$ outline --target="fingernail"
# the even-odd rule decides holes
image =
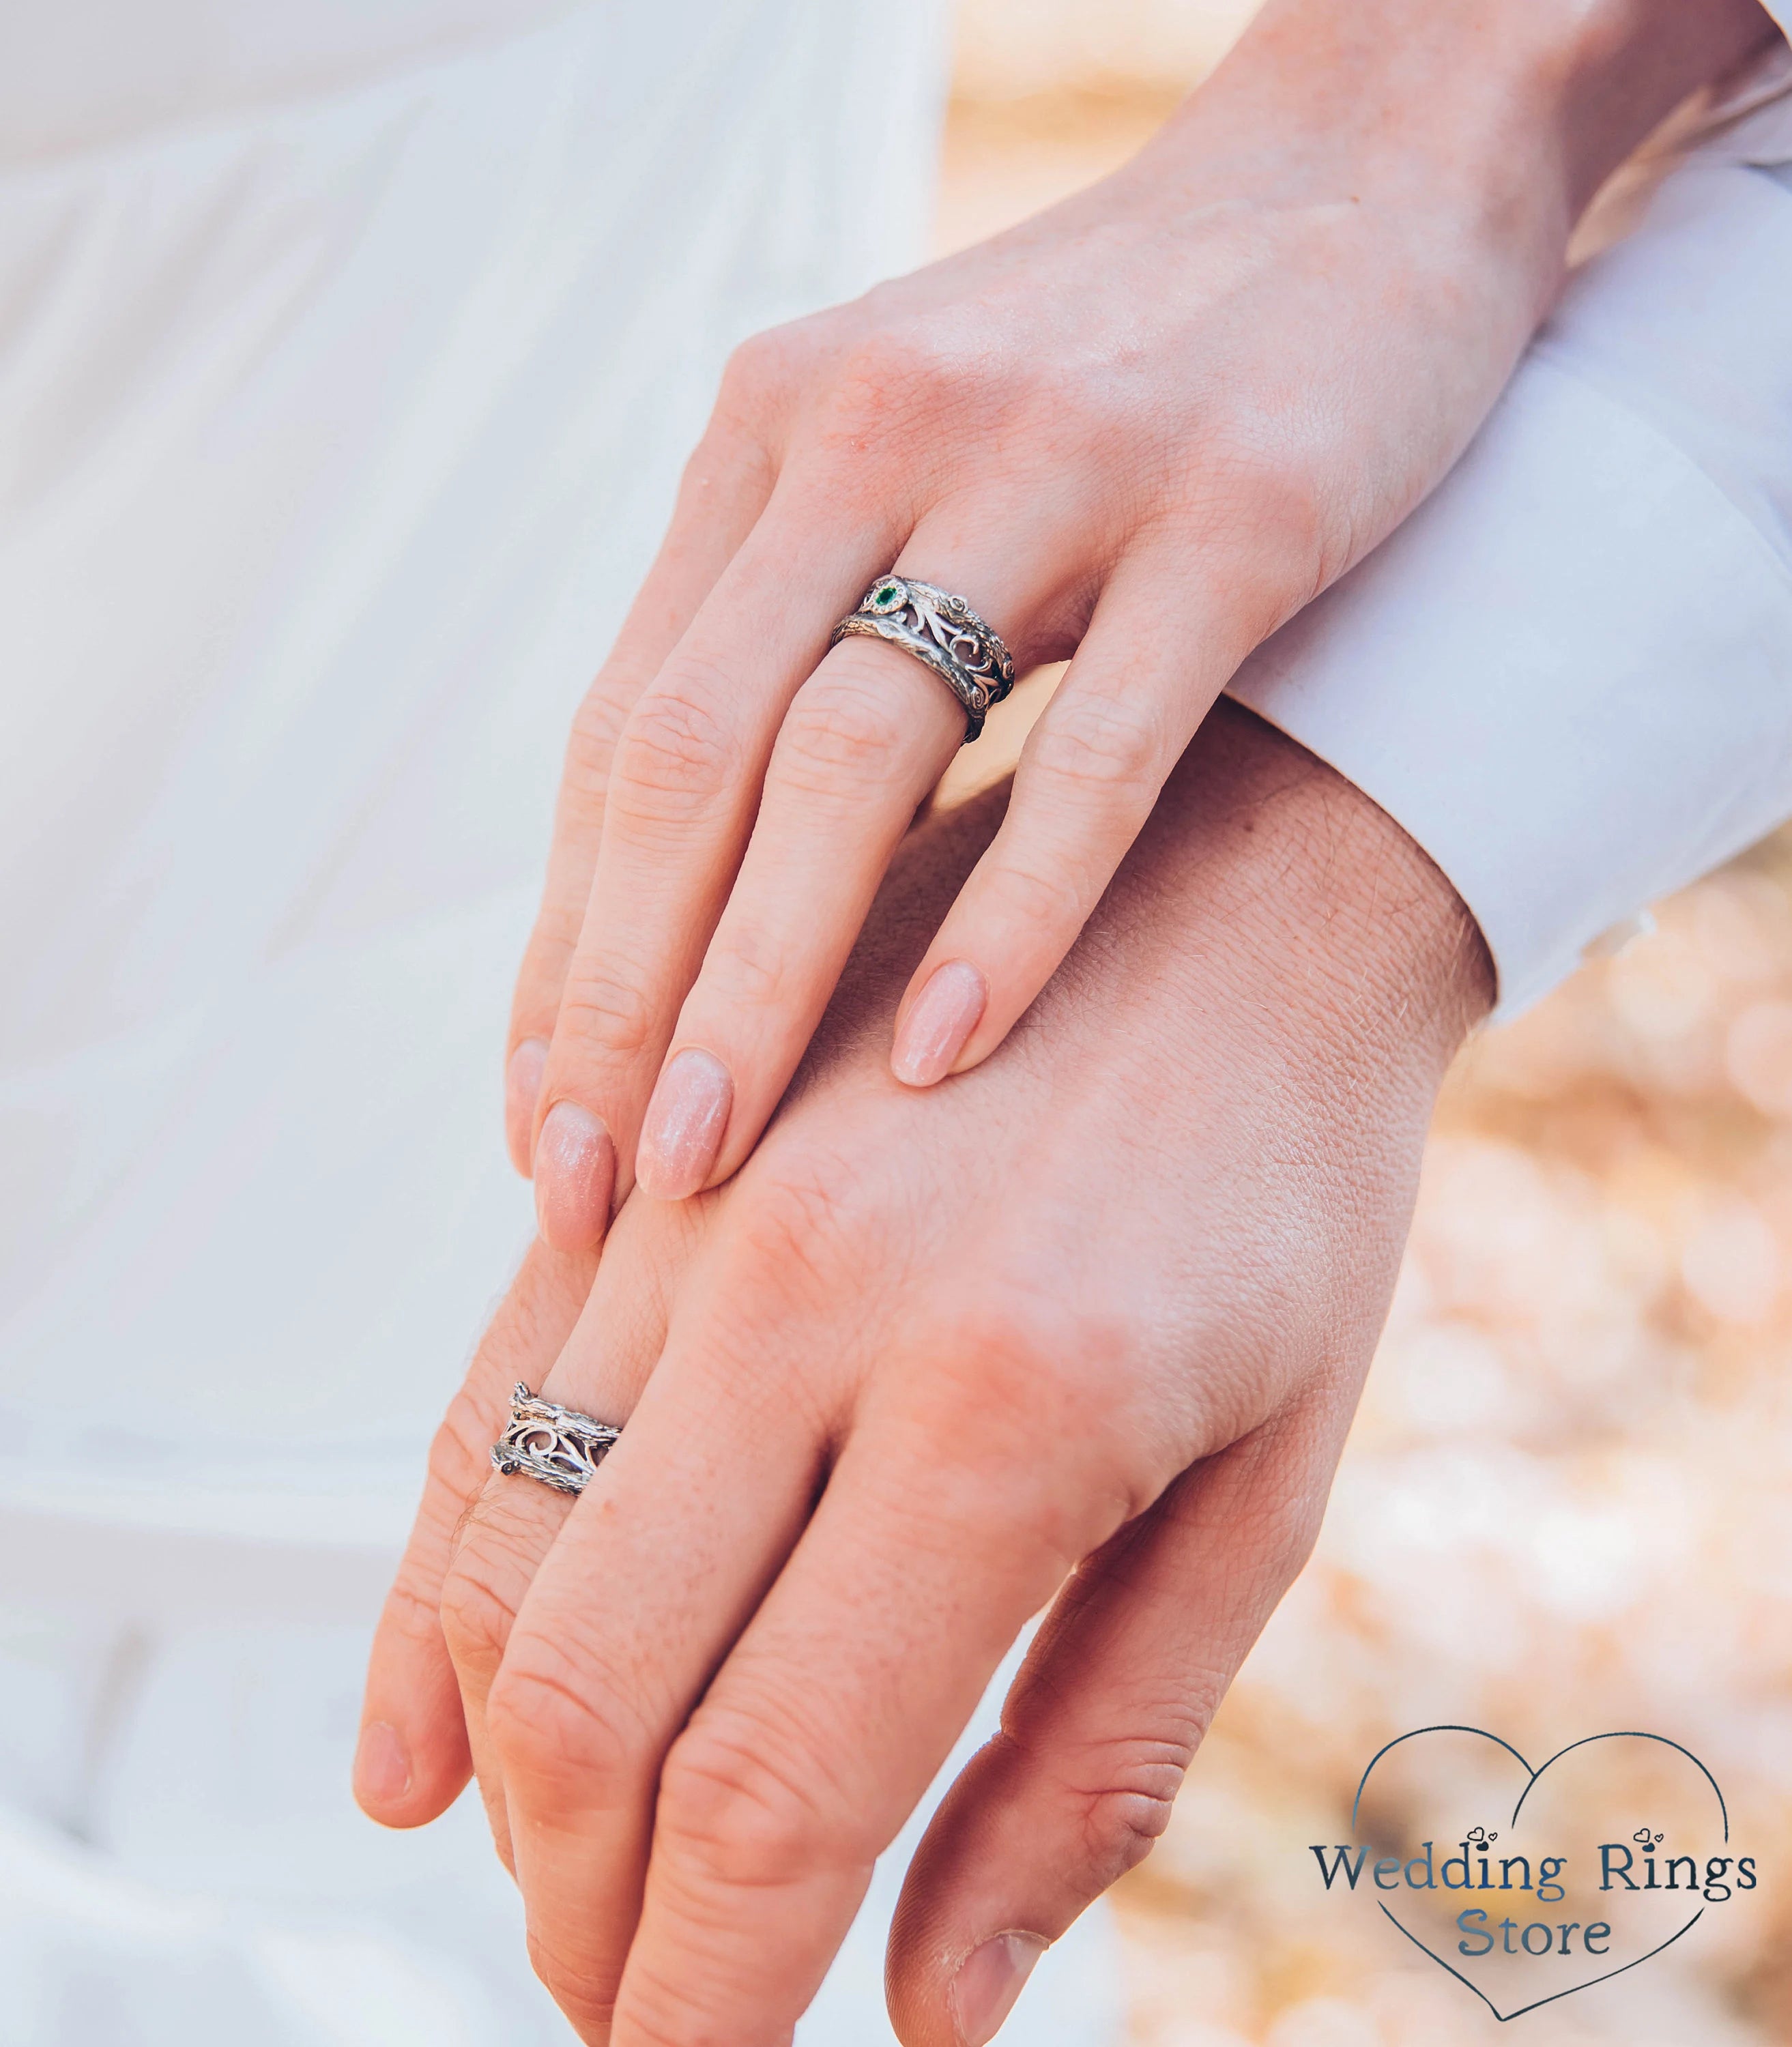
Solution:
[[[538,1226],[543,1239],[553,1248],[565,1251],[594,1250],[601,1241],[607,1224],[615,1174],[615,1151],[610,1132],[602,1120],[575,1102],[563,1101],[553,1105],[542,1126],[534,1162]]]
[[[648,1105],[637,1159],[637,1177],[644,1190],[660,1199],[682,1199],[699,1190],[708,1179],[721,1146],[732,1103],[733,1081],[727,1066],[708,1051],[689,1047],[676,1054],[663,1070]]]
[[[408,1752],[395,1729],[387,1722],[376,1721],[367,1724],[361,1732],[353,1768],[353,1785],[358,1801],[365,1807],[385,1807],[401,1801],[411,1787],[411,1770]]]
[[[508,1147],[513,1165],[524,1178],[529,1177],[532,1166],[531,1152],[535,1113],[549,1049],[544,1040],[532,1038],[520,1042],[511,1055],[506,1072],[505,1124]]]
[[[986,2047],[1009,2013],[1047,1943],[1035,1935],[1012,1931],[1000,1933],[983,1942],[961,1964],[950,1987],[950,2001],[962,2047]]]
[[[931,976],[900,1026],[892,1054],[892,1067],[898,1079],[912,1086],[930,1086],[948,1073],[981,1018],[987,1003],[987,987],[981,971],[966,961],[942,963]]]

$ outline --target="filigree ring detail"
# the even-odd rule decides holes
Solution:
[[[490,1453],[491,1465],[502,1475],[526,1475],[559,1492],[575,1496],[582,1492],[621,1434],[621,1429],[530,1394],[524,1383],[514,1386],[509,1422]]]
[[[852,636],[875,637],[900,648],[933,670],[952,690],[966,713],[966,745],[980,736],[989,708],[1006,698],[1015,684],[1015,664],[1004,641],[962,598],[928,582],[892,572],[873,581],[855,611],[840,621],[831,635],[830,646]]]

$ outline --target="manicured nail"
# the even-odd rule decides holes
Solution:
[[[892,1055],[892,1067],[897,1078],[911,1086],[929,1086],[946,1075],[984,1012],[989,993],[981,972],[967,962],[954,961],[942,964],[932,973],[900,1025]]]
[[[1008,1931],[983,1941],[961,1964],[950,1987],[950,2001],[962,2047],[986,2047],[1010,2012],[1047,1943],[1033,1934]]]
[[[357,1800],[366,1808],[382,1808],[403,1800],[411,1786],[411,1770],[407,1751],[393,1727],[382,1720],[368,1723],[361,1732],[353,1768],[353,1783]]]
[[[547,1041],[532,1038],[521,1041],[512,1054],[506,1072],[505,1124],[508,1147],[513,1163],[524,1177],[529,1177],[532,1166],[531,1151],[535,1114],[548,1052]]]
[[[598,1246],[606,1228],[615,1176],[615,1150],[610,1132],[602,1120],[577,1103],[562,1100],[551,1109],[543,1124],[534,1160],[538,1225],[541,1236],[553,1249],[587,1252]]]
[[[732,1104],[733,1080],[728,1068],[708,1051],[687,1047],[669,1061],[660,1074],[648,1108],[637,1159],[637,1177],[644,1190],[659,1199],[683,1199],[705,1186],[720,1149]]]

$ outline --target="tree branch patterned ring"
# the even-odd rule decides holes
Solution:
[[[932,584],[891,572],[873,582],[856,610],[839,621],[830,638],[830,647],[850,637],[874,637],[900,648],[933,670],[952,690],[966,713],[966,745],[979,737],[988,710],[1010,694],[1016,679],[1013,657],[999,635],[960,597]]]
[[[509,1418],[504,1432],[490,1451],[490,1464],[501,1475],[525,1475],[563,1493],[575,1496],[582,1492],[620,1436],[621,1429],[530,1394],[527,1387],[520,1382],[514,1386]]]

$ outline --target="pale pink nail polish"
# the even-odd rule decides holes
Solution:
[[[407,1751],[394,1728],[389,1723],[377,1721],[368,1724],[362,1731],[353,1766],[353,1783],[357,1800],[366,1807],[385,1807],[401,1801],[411,1788],[411,1767]]]
[[[508,1148],[513,1165],[524,1178],[529,1177],[532,1166],[531,1153],[535,1113],[549,1050],[545,1040],[532,1038],[520,1042],[511,1055],[506,1073],[505,1101],[505,1125]]]
[[[604,1122],[576,1103],[563,1100],[551,1109],[543,1124],[535,1155],[534,1171],[538,1225],[542,1238],[553,1248],[565,1251],[594,1250],[606,1229],[615,1176],[615,1148]]]
[[[987,985],[980,970],[966,961],[943,963],[932,973],[900,1025],[892,1055],[892,1067],[897,1078],[911,1086],[929,1086],[947,1074],[982,1016],[988,1000]]]
[[[662,1071],[648,1105],[637,1158],[637,1176],[641,1187],[651,1195],[661,1199],[682,1199],[699,1190],[706,1183],[719,1152],[732,1104],[733,1081],[727,1067],[708,1051],[689,1047],[674,1055]]]
[[[1047,1943],[1036,1935],[1006,1931],[984,1941],[960,1965],[950,1987],[950,2002],[962,2047],[987,2047],[1012,2010]]]

